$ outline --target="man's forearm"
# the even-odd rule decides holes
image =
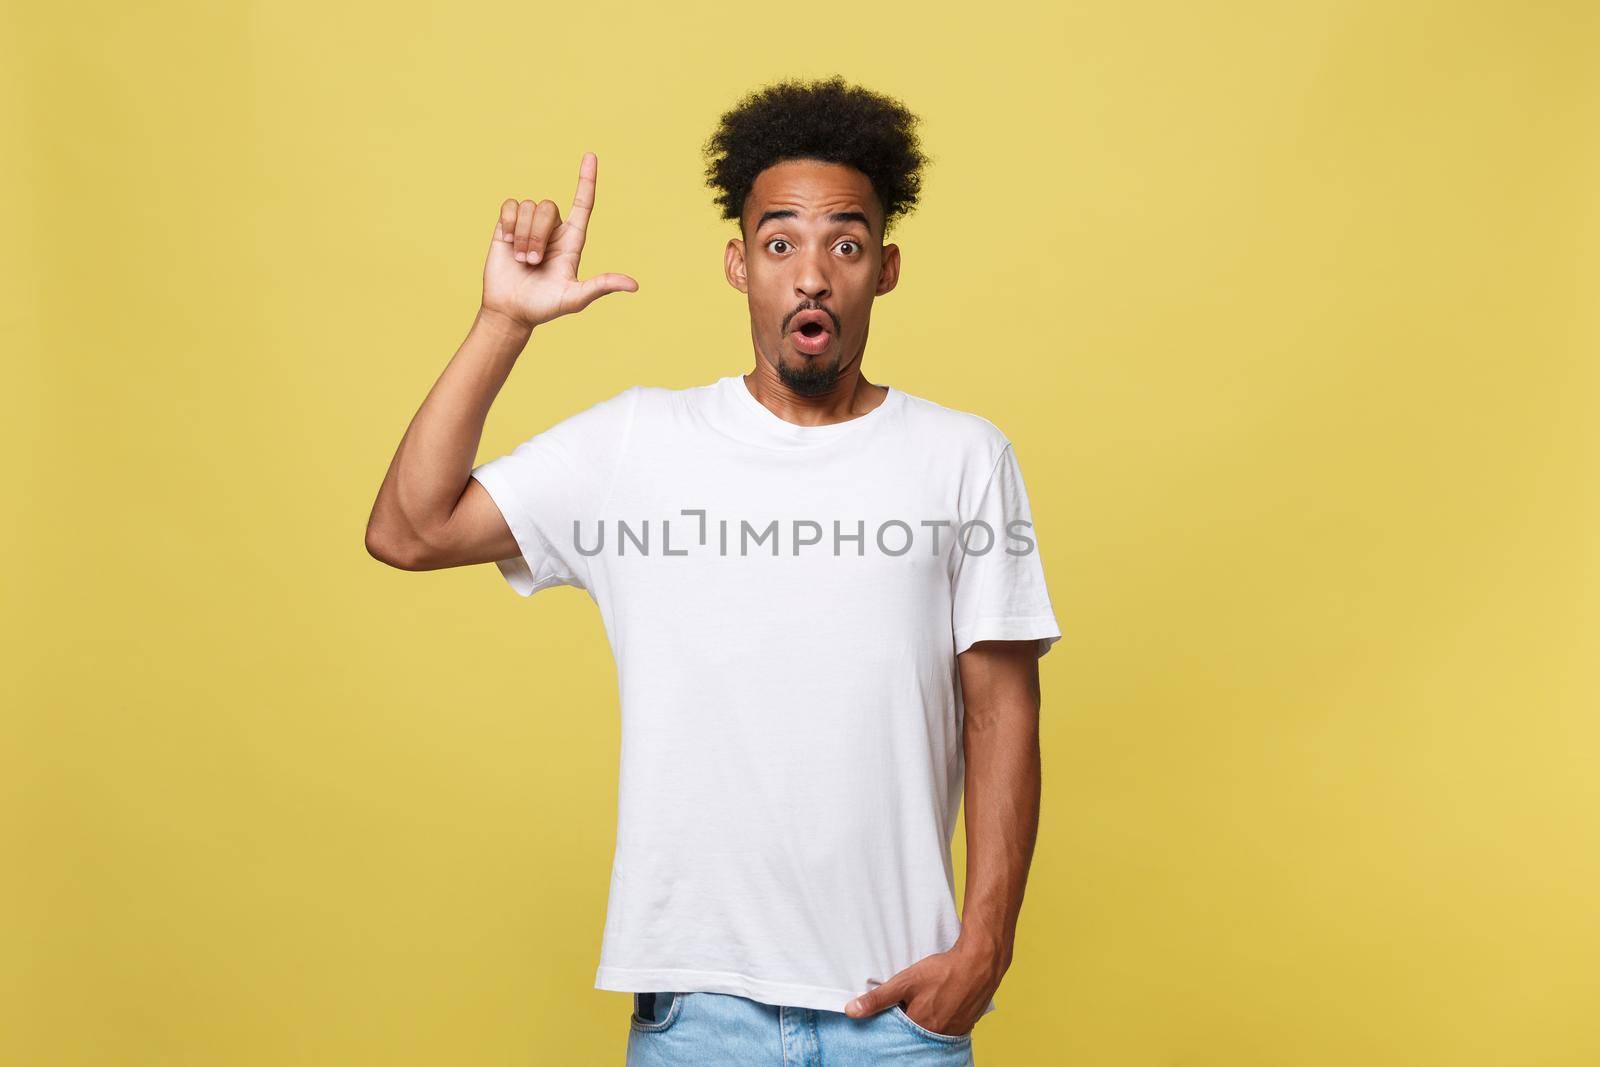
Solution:
[[[1038,731],[1039,697],[1034,642],[1002,652],[971,652],[962,656],[984,656],[963,669],[966,716],[964,727],[966,770],[965,805],[967,876],[960,943],[1002,971],[1010,965],[1027,876],[1037,836],[1041,790],[1041,761]]]
[[[368,546],[383,545],[391,555],[403,555],[426,543],[427,532],[447,522],[466,485],[480,442],[488,411],[531,336],[531,330],[480,308],[468,333],[412,419],[391,462],[369,518]]]

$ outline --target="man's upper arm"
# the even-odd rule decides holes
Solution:
[[[1038,643],[1035,639],[1022,640],[985,640],[974,643],[956,657],[967,720],[980,723],[1010,709],[1027,709],[1037,715],[1041,700]]]
[[[468,478],[465,490],[443,528],[425,536],[425,563],[428,570],[491,562],[516,554],[519,550],[515,536],[500,508],[476,476]]]

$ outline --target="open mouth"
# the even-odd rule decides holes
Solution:
[[[806,356],[818,356],[829,350],[833,336],[831,319],[825,312],[818,310],[807,310],[799,314],[791,323],[790,337],[793,348]]]
[[[831,340],[834,327],[832,317],[825,309],[815,308],[801,311],[791,318],[790,333],[796,347],[809,354],[817,354],[827,347]]]

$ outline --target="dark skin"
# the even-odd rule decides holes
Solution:
[[[745,381],[757,399],[785,420],[801,425],[826,425],[865,414],[881,403],[888,391],[866,380],[861,371],[873,300],[897,285],[900,261],[898,245],[883,243],[883,212],[866,174],[847,166],[793,159],[770,166],[758,176],[746,201],[740,232],[749,238],[730,238],[725,250],[725,275],[732,286],[747,295],[756,365]],[[815,355],[802,352],[789,330],[796,313],[807,309],[825,312],[831,336],[824,351]]]
[[[725,276],[747,296],[756,366],[744,379],[755,398],[788,422],[814,426],[845,421],[871,411],[885,398],[887,390],[866,380],[861,371],[873,300],[896,286],[901,262],[898,246],[884,243],[883,210],[866,175],[848,166],[793,159],[769,167],[758,176],[744,207],[740,238],[730,239],[725,251]],[[951,949],[923,958],[862,995],[845,1010],[853,1018],[869,1016],[899,1004],[914,1023],[940,1034],[970,1033],[1010,965],[1026,879],[1037,835],[1041,782],[1038,727],[1040,700],[1037,641],[979,641],[958,656],[958,667],[965,711],[967,886],[961,933]],[[804,352],[789,330],[798,311],[825,311],[832,336],[818,354]]]

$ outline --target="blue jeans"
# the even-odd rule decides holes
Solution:
[[[885,1062],[950,1067],[973,1067],[972,1034],[953,1036],[929,1032],[910,1019],[898,1005],[859,1019],[834,1011],[770,1005],[735,995],[699,991],[689,992],[634,993],[625,1067],[821,1067],[867,1067]]]

